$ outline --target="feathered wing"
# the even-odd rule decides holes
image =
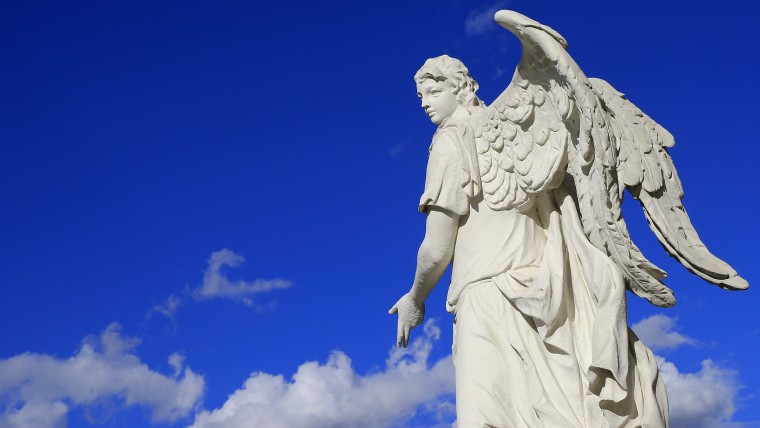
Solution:
[[[633,190],[641,188],[646,192],[633,193],[641,200],[651,224],[661,242],[686,267],[711,282],[720,281],[720,285],[729,288],[741,288],[742,281],[730,267],[710,254],[699,240],[680,203],[680,186],[670,159],[664,150],[669,134],[649,119],[633,121],[626,114],[635,116],[638,110],[610,87],[597,94],[591,82],[568,54],[566,41],[554,30],[513,11],[499,11],[495,20],[519,38],[523,48],[522,59],[508,88],[483,112],[473,118],[484,202],[494,209],[520,209],[530,206],[536,194],[554,188],[564,181],[576,198],[584,231],[590,242],[610,256],[623,271],[631,291],[657,305],[667,307],[676,304],[672,292],[661,281],[667,274],[646,259],[630,239],[621,211],[623,185],[631,184]],[[648,144],[632,145],[642,135],[655,136]],[[647,165],[640,172],[639,165]],[[677,227],[670,222],[678,220]]]
[[[608,83],[600,79],[589,79],[607,114],[618,148],[618,179],[642,205],[650,227],[666,250],[691,272],[712,283],[726,289],[737,290],[748,288],[748,283],[735,272],[728,264],[711,254],[699,237],[688,216],[682,203],[683,189],[667,149],[674,146],[674,140],[671,134],[641,111]]]
[[[563,178],[567,163],[568,146],[570,142],[570,133],[560,120],[569,111],[559,111],[560,104],[569,110],[571,104],[558,102],[558,97],[566,98],[565,94],[524,78],[517,72],[512,82],[505,92],[504,102],[497,101],[475,118],[475,138],[482,190],[485,201],[494,209],[520,209],[532,205],[535,194],[557,186]]]

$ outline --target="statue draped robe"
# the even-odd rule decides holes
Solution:
[[[466,120],[447,119],[440,126],[431,144],[424,191],[418,210],[425,212],[434,206],[460,216],[454,252],[452,278],[447,297],[447,309],[455,314],[453,356],[456,369],[457,424],[460,428],[491,427],[668,427],[667,396],[653,355],[627,327],[625,285],[622,272],[609,257],[591,244],[583,232],[575,202],[563,185],[539,195],[533,205],[519,210],[491,210],[470,181],[477,157],[472,153],[472,132]]]

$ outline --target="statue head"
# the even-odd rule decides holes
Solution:
[[[470,75],[468,70],[462,62],[447,55],[428,59],[414,76],[417,87],[418,96],[421,100],[423,108],[433,123],[439,124],[445,119],[452,116],[459,109],[471,113],[483,107],[483,102],[475,95],[479,85]]]

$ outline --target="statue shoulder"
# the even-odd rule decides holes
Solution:
[[[461,151],[469,145],[465,141],[474,137],[474,131],[480,122],[479,116],[468,116],[460,118],[449,118],[440,125],[433,137],[433,145],[431,145],[431,149],[437,140],[449,139],[453,141],[455,146]]]
[[[429,150],[431,154],[436,153],[445,154],[449,156],[463,158],[464,137],[466,129],[463,123],[449,121],[440,125],[433,137]]]
[[[463,186],[468,197],[473,197],[480,192],[480,180],[473,128],[475,122],[471,116],[459,118],[449,118],[440,125],[434,136],[430,149],[430,157],[442,157],[455,160],[458,168],[465,178]]]

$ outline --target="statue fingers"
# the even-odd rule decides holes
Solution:
[[[399,320],[398,324],[397,333],[397,347],[400,347],[405,346],[404,343],[404,329],[402,324],[400,320]]]

